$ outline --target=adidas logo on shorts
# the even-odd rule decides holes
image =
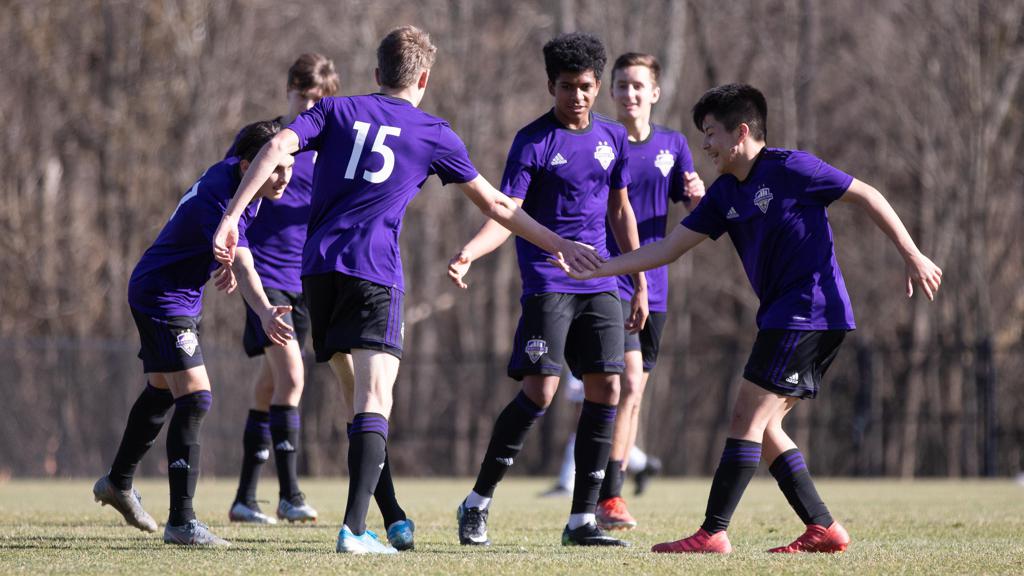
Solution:
[[[799,372],[795,372],[788,377],[784,380],[788,383],[793,384],[799,384]]]

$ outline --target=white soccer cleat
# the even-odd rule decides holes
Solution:
[[[229,517],[232,522],[238,522],[258,524],[266,524],[273,525],[277,523],[277,519],[267,515],[262,512],[256,503],[248,504],[238,501],[236,501],[230,510]]]

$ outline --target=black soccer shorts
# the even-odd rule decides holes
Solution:
[[[303,276],[303,291],[307,301],[310,318],[312,340],[317,362],[327,362],[336,353],[350,353],[354,349],[380,350],[401,359],[404,337],[403,294],[400,290],[337,272]]]
[[[624,349],[622,313],[617,292],[605,292],[586,294],[556,293],[531,294],[522,298],[522,312],[515,336],[512,355],[508,367],[508,376],[520,381],[527,375],[560,375],[565,362],[576,377],[593,373],[621,373],[624,368],[623,355]]]
[[[141,347],[138,356],[143,362],[144,373],[164,373],[177,372],[204,365],[203,356],[199,340],[199,327],[202,316],[178,316],[166,318],[154,317],[130,307],[141,341]]]
[[[847,331],[843,330],[806,331],[802,330],[767,329],[759,331],[744,371],[744,378],[757,385],[778,395],[801,398],[815,398],[824,375],[836,356]]]
[[[624,331],[624,348],[626,352],[640,350],[642,355],[644,372],[650,372],[655,368],[659,352],[661,339],[667,319],[667,312],[650,312],[644,327],[639,333],[631,333]],[[624,321],[628,318],[631,311],[631,302],[622,298],[621,302]]]
[[[281,318],[293,328],[294,337],[301,349],[304,345],[306,337],[309,332],[309,314],[305,299],[302,293],[281,290],[273,288],[263,288],[271,305],[278,306],[288,305],[292,307],[292,311]],[[253,309],[246,303],[246,320],[243,335],[243,346],[247,355],[253,357],[263,355],[266,347],[275,345],[266,335],[259,317]]]

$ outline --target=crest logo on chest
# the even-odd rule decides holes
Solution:
[[[754,200],[755,205],[765,214],[773,197],[768,186],[762,185],[758,189],[755,195]]]
[[[667,177],[671,168],[675,165],[674,155],[671,154],[669,150],[660,150],[658,155],[656,157],[654,164],[660,171],[663,177]]]
[[[607,141],[599,141],[595,149],[594,158],[598,160],[603,169],[607,170],[611,163],[615,158],[614,150],[609,146]]]

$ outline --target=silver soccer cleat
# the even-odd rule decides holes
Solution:
[[[276,513],[278,518],[285,520],[291,523],[298,522],[316,522],[318,515],[317,510],[305,503],[303,494],[300,493],[290,499],[281,499]]]
[[[164,536],[163,538],[165,543],[185,546],[198,546],[225,547],[232,546],[229,542],[217,536],[210,531],[208,526],[194,519],[180,526],[165,525]]]
[[[229,519],[233,522],[238,522],[258,524],[266,524],[273,525],[277,523],[277,519],[263,513],[255,503],[251,505],[241,502],[236,501],[230,510],[229,515]]]
[[[120,513],[128,524],[146,532],[155,532],[158,528],[156,521],[143,509],[139,493],[133,489],[126,491],[120,490],[110,482],[109,477],[105,475],[94,484],[93,491],[95,501],[105,505],[109,505]]]

